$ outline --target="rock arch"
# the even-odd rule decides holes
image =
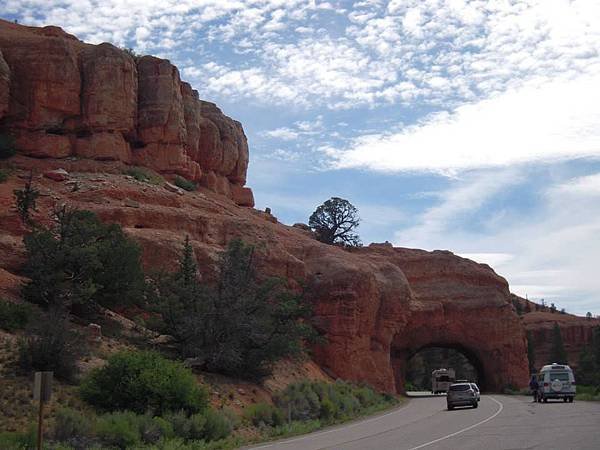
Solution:
[[[491,391],[500,391],[507,386],[524,387],[528,381],[528,369],[524,328],[512,306],[507,282],[489,267],[444,251],[429,252],[420,250],[402,249],[381,245],[353,251],[342,260],[326,255],[318,255],[319,275],[312,278],[312,284],[316,289],[316,310],[317,320],[328,342],[314,351],[317,361],[335,376],[370,383],[381,389],[392,392],[403,392],[405,370],[408,359],[421,349],[434,346],[455,348],[470,358],[478,368],[484,381],[482,388]],[[306,261],[309,271],[318,264],[307,257]]]

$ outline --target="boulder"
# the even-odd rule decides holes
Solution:
[[[52,170],[44,172],[44,176],[55,181],[60,182],[67,180],[69,178],[69,174],[66,170],[62,169],[55,169],[57,170]]]

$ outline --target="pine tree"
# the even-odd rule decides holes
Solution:
[[[40,194],[38,190],[33,187],[33,172],[31,171],[28,179],[25,185],[24,189],[13,190],[15,198],[17,210],[20,217],[24,225],[31,226],[35,225],[31,216],[33,211],[36,211],[36,202]]]
[[[552,345],[550,354],[551,362],[561,363],[568,364],[567,356],[562,337],[561,331],[559,325],[555,322],[552,335]]]
[[[533,338],[531,331],[527,331],[527,353],[529,364],[529,369],[530,373],[534,373],[535,371],[535,354]]]

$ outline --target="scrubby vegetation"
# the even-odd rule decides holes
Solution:
[[[32,213],[36,211],[37,200],[40,194],[38,190],[33,185],[33,172],[30,172],[29,177],[23,189],[18,189],[14,190],[15,201],[18,213],[23,223],[28,226],[33,226],[34,224],[32,217]]]
[[[579,363],[575,375],[577,383],[577,399],[586,400],[600,400],[600,326],[594,328],[592,341],[591,345],[587,346],[582,350],[579,359]]]
[[[39,320],[29,326],[27,335],[19,341],[19,356],[18,363],[20,370],[27,374],[36,371],[53,371],[55,376],[59,379],[72,382],[76,376],[77,370],[76,361],[85,351],[85,345],[81,335],[71,329],[67,316],[64,312],[57,310],[52,310],[44,320]]]
[[[111,412],[97,415],[91,412],[86,413],[68,408],[62,408],[57,413],[50,434],[52,441],[51,448],[67,448],[78,449],[99,448],[142,449],[207,449],[234,448],[234,439],[226,439],[231,435],[232,425],[225,414],[209,409],[189,417],[183,413],[166,415],[162,417],[149,414],[139,414],[129,411]],[[27,436],[14,433],[11,438],[17,442],[26,440]],[[209,425],[215,421],[214,417],[218,418],[218,429]],[[0,446],[4,442],[0,435]]]
[[[191,181],[179,176],[176,176],[174,180],[174,184],[182,189],[186,190],[187,191],[194,191],[197,189],[197,185]]]
[[[25,273],[30,279],[23,288],[23,297],[30,302],[49,307],[84,310],[97,305],[107,306],[132,304],[140,301],[144,290],[144,277],[140,260],[141,251],[138,245],[124,234],[120,226],[116,224],[103,224],[93,212],[62,206],[54,211],[54,226],[50,229],[37,227],[24,238],[27,255]]]
[[[303,349],[303,340],[314,337],[314,332],[308,321],[310,309],[302,297],[287,290],[281,280],[272,278],[259,283],[254,272],[254,247],[245,244],[239,240],[232,241],[221,258],[219,278],[215,285],[200,284],[190,240],[186,240],[178,271],[173,275],[156,279],[154,287],[155,302],[164,322],[167,333],[175,337],[182,357],[195,358],[199,366],[210,371],[247,378],[259,378],[269,372],[271,363],[283,357],[299,355]]]
[[[0,183],[2,183],[6,181],[10,175],[10,171],[7,169],[0,169]]]
[[[0,134],[0,160],[7,159],[15,155],[16,153],[16,147],[14,138],[12,136],[4,134]]]
[[[169,411],[183,410],[191,414],[207,408],[208,395],[206,389],[199,385],[190,371],[177,362],[168,360],[156,352],[120,352],[109,357],[107,365],[91,372],[81,385],[81,395],[83,399],[100,410],[115,411],[127,409],[139,413],[152,412],[159,415]]]
[[[164,179],[159,175],[149,170],[142,167],[134,166],[125,171],[125,174],[132,177],[138,181],[154,185],[159,185],[164,183]]]
[[[4,331],[12,332],[16,330],[25,328],[29,320],[32,313],[32,309],[30,305],[13,303],[0,299],[0,328],[6,330]]]
[[[286,414],[289,419],[304,421],[317,419],[327,423],[350,419],[371,411],[384,405],[389,406],[395,403],[395,398],[378,393],[368,386],[358,386],[342,381],[334,383],[304,381],[292,384],[275,396],[275,404]]]

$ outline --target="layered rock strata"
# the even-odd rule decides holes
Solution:
[[[404,368],[408,360],[416,351],[429,346],[446,346],[462,350],[477,367],[485,389],[500,390],[507,385],[524,386],[528,380],[524,329],[511,305],[507,282],[489,268],[446,252],[432,252],[393,248],[388,245],[374,245],[364,248],[348,250],[320,243],[302,228],[285,226],[272,219],[271,215],[249,208],[241,208],[217,194],[196,192],[180,195],[165,188],[138,182],[124,175],[109,174],[111,162],[92,161],[104,175],[76,172],[77,166],[69,167],[69,181],[57,182],[45,177],[36,178],[35,183],[42,193],[37,220],[46,220],[53,205],[64,202],[96,212],[103,220],[118,223],[141,244],[146,268],[174,270],[185,235],[190,236],[203,278],[209,280],[214,277],[218,255],[234,237],[256,245],[256,265],[261,276],[281,276],[293,290],[306,285],[306,298],[313,306],[315,324],[326,342],[314,347],[314,360],[332,376],[369,383],[388,392],[404,391]],[[33,160],[17,156],[13,162],[21,170],[0,186],[0,221],[0,265],[7,277],[0,272],[0,295],[18,296],[18,277],[24,258],[22,239],[24,231],[14,210],[10,208],[13,190],[22,186]],[[37,160],[37,164],[47,166],[46,161]]]
[[[226,116],[214,104],[202,101],[189,84],[181,81],[178,69],[167,60],[150,56],[136,57],[110,44],[89,45],[55,27],[27,27],[0,20],[0,133],[14,135],[18,152],[31,157],[42,158],[61,158],[74,157],[113,161],[145,166],[163,174],[176,174],[196,182],[245,206],[253,206],[254,202],[251,190],[245,187],[248,158],[247,140],[240,123]]]

